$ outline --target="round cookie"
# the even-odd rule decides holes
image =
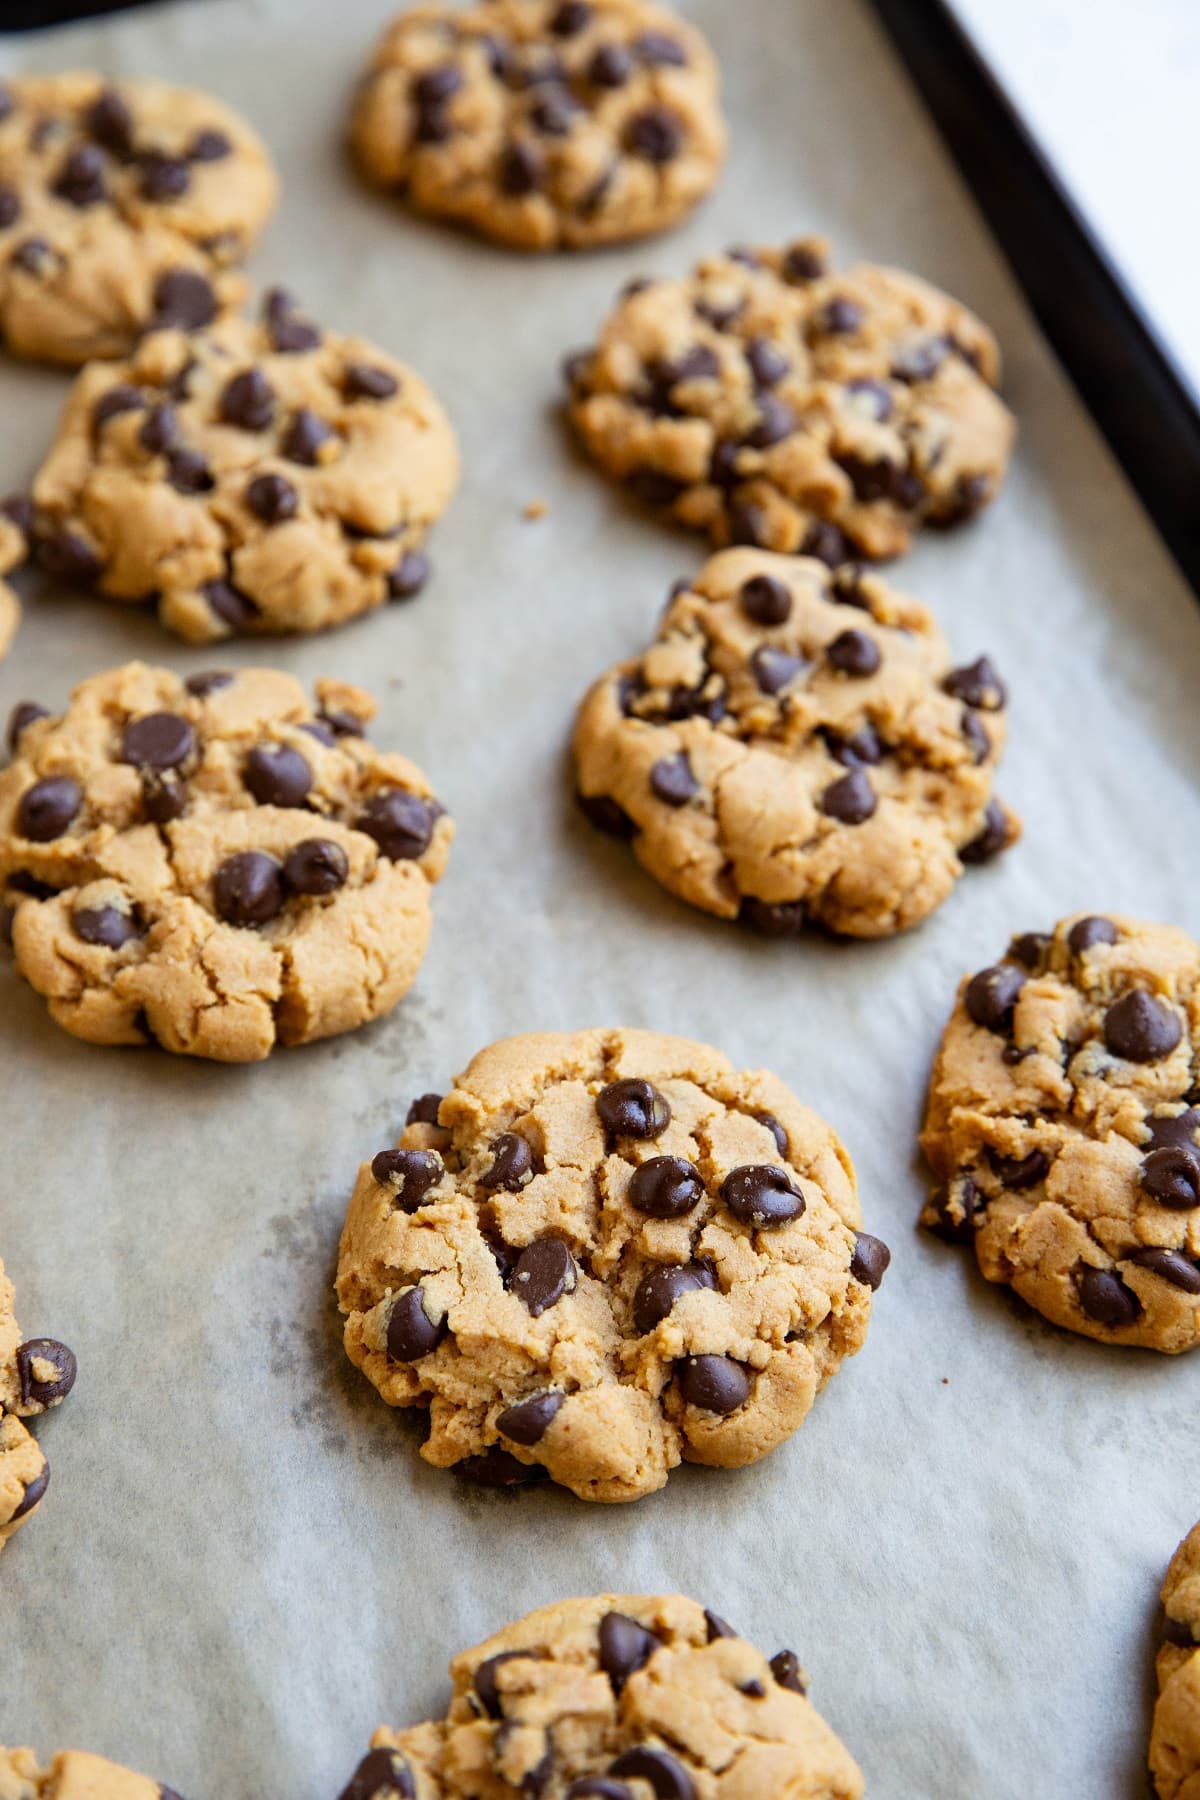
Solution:
[[[0,86],[0,340],[19,355],[76,365],[93,358],[126,356],[144,330],[162,325],[203,326],[244,297],[245,281],[236,269],[274,208],[279,183],[260,139],[232,110],[209,95],[151,80],[124,80],[114,85],[92,71],[16,78]]]
[[[1149,1762],[1159,1800],[1200,1800],[1200,1524],[1190,1531],[1173,1555],[1160,1593],[1165,1613],[1164,1640],[1155,1662],[1159,1692],[1152,1723]]]
[[[904,552],[919,524],[951,525],[977,513],[998,492],[1016,431],[1012,417],[994,392],[1000,373],[999,351],[989,330],[957,302],[913,275],[863,264],[835,275],[822,240],[802,239],[782,249],[738,249],[701,261],[687,278],[632,281],[605,323],[598,344],[567,359],[568,417],[593,460],[642,498],[716,541],[819,556],[833,566],[851,557],[886,558]]]
[[[40,561],[49,574],[128,602],[156,601],[160,621],[192,642],[233,635],[321,630],[418,591],[428,571],[419,543],[451,499],[459,472],[454,434],[436,397],[415,373],[365,340],[321,331],[278,289],[267,295],[259,323],[229,317],[205,333],[159,332],[146,338],[126,363],[91,365],[72,388],[54,444],[33,485]]]
[[[921,1222],[950,1241],[972,1243],[985,1278],[1009,1284],[1049,1321],[1102,1342],[1180,1353],[1200,1343],[1200,1018],[1200,946],[1183,931],[1114,915],[1076,915],[1063,920],[1050,933],[1030,932],[1015,938],[1001,961],[964,979],[934,1065],[921,1144],[937,1181]]]
[[[864,1233],[850,1159],[832,1130],[767,1072],[742,1073],[704,1045],[641,1031],[595,1030],[512,1038],[480,1052],[447,1095],[414,1101],[398,1150],[383,1150],[361,1168],[342,1235],[337,1282],[348,1354],[391,1405],[429,1408],[425,1460],[496,1486],[545,1473],[586,1500],[631,1501],[660,1488],[681,1458],[729,1468],[755,1462],[799,1428],[820,1388],[865,1339],[872,1295],[889,1260],[884,1246]]]
[[[578,714],[573,749],[581,804],[594,825],[630,842],[638,859],[670,892],[702,909],[776,935],[793,935],[810,922],[853,936],[883,937],[920,921],[944,900],[967,864],[987,860],[1016,839],[1020,825],[991,795],[1005,733],[1005,688],[987,658],[957,669],[928,610],[854,567],[834,575],[820,562],[737,548],[711,558],[692,582],[677,584],[652,646],[640,658],[613,666],[589,691]]]
[[[15,1317],[15,1292],[0,1260],[0,1549],[32,1514],[46,1492],[51,1475],[47,1459],[23,1422],[60,1404],[71,1391],[78,1368],[74,1354],[61,1342],[48,1338],[24,1339]],[[9,1800],[3,1784],[3,1754],[0,1750],[0,1800]]]
[[[503,1791],[567,1800],[772,1800],[856,1800],[863,1792],[862,1772],[806,1697],[806,1683],[793,1652],[782,1650],[769,1660],[714,1614],[682,1596],[604,1595],[546,1605],[455,1658],[450,1667],[454,1692],[445,1718],[402,1731],[380,1729],[340,1800],[466,1800]]]
[[[699,31],[678,16],[645,0],[491,0],[464,11],[430,4],[403,13],[385,30],[357,96],[350,135],[363,174],[379,186],[404,193],[416,209],[454,220],[523,250],[583,247],[644,236],[673,225],[712,188],[727,150],[715,58]]]
[[[0,776],[0,895],[12,910],[9,925],[17,965],[68,1032],[98,1044],[160,1044],[171,1051],[233,1062],[258,1061],[277,1044],[292,1045],[350,1030],[389,1011],[415,980],[430,934],[430,889],[444,871],[453,830],[421,771],[397,753],[375,750],[361,735],[375,708],[368,694],[342,683],[318,682],[315,711],[293,677],[261,668],[181,677],[134,662],[81,683],[60,718],[26,703],[12,718],[13,762]]]
[[[6,1749],[0,1746],[0,1800],[182,1800],[174,1790],[94,1755],[77,1751],[58,1752],[47,1767],[41,1767],[35,1753],[28,1748]]]

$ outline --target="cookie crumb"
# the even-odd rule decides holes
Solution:
[[[546,517],[549,512],[549,503],[542,498],[530,500],[522,509],[522,517],[528,521],[536,521]]]

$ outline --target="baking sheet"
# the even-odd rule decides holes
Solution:
[[[698,0],[688,8],[722,52],[735,137],[732,165],[714,201],[672,238],[595,257],[534,262],[407,217],[354,183],[338,150],[347,91],[387,8],[373,0],[196,0],[3,46],[0,72],[88,64],[208,85],[261,127],[286,174],[284,207],[253,265],[262,282],[284,279],[331,325],[366,332],[416,364],[448,402],[464,442],[466,484],[431,543],[438,576],[422,598],[322,639],[193,652],[138,615],[78,598],[37,598],[0,680],[0,708],[31,695],[59,706],[76,679],[137,654],[188,670],[262,660],[373,685],[384,704],[376,736],[419,760],[460,822],[428,960],[412,995],[387,1022],[242,1071],[75,1044],[8,972],[0,972],[0,1237],[26,1331],[63,1336],[81,1357],[77,1391],[38,1431],[55,1469],[47,1505],[0,1563],[0,1741],[86,1747],[153,1773],[194,1800],[333,1800],[378,1722],[408,1723],[443,1705],[448,1655],[539,1603],[607,1588],[693,1593],[771,1650],[790,1643],[810,1670],[815,1701],[863,1763],[874,1800],[1142,1795],[1158,1582],[1174,1544],[1200,1513],[1195,1362],[1110,1350],[1054,1332],[913,1226],[923,1192],[913,1144],[928,1061],[960,971],[991,961],[1011,934],[1078,908],[1127,910],[1197,928],[1200,616],[1042,343],[867,9],[856,0]],[[563,755],[575,698],[604,664],[642,644],[672,578],[699,565],[704,549],[639,513],[568,451],[556,414],[558,355],[588,338],[619,284],[635,273],[680,271],[711,245],[828,230],[844,255],[896,260],[944,283],[999,329],[1024,437],[1007,494],[975,528],[921,544],[901,578],[937,608],[962,659],[991,650],[1014,689],[1003,791],[1026,817],[1025,842],[997,866],[976,872],[916,935],[880,945],[763,943],[679,906],[574,816]],[[343,1360],[331,1288],[338,1228],[358,1161],[395,1137],[411,1095],[442,1084],[481,1045],[509,1031],[620,1022],[691,1034],[782,1075],[841,1130],[858,1163],[867,1222],[895,1251],[865,1351],[831,1384],[800,1434],[759,1467],[736,1473],[686,1469],[635,1508],[588,1507],[561,1491],[481,1494],[418,1461],[415,1434]],[[60,374],[0,366],[0,492],[28,479],[65,391]]]

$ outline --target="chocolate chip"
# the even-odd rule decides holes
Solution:
[[[953,526],[967,521],[976,516],[991,499],[995,490],[995,483],[991,476],[982,473],[960,476],[955,485],[951,504],[932,523],[944,527]]]
[[[7,731],[7,742],[10,751],[15,752],[19,740],[23,732],[38,719],[50,717],[48,710],[35,702],[28,701],[17,703],[10,714]]]
[[[550,28],[554,35],[561,37],[568,37],[576,35],[587,27],[593,16],[593,7],[584,0],[563,0],[551,17]]]
[[[893,358],[890,372],[895,379],[910,384],[929,380],[936,374],[952,350],[952,341],[945,334],[934,334],[916,339],[898,349]]]
[[[581,810],[592,825],[607,835],[624,840],[632,838],[638,829],[634,821],[615,800],[606,795],[588,796],[577,793],[577,802]]]
[[[972,1243],[974,1236],[974,1223],[977,1216],[985,1209],[986,1201],[971,1178],[963,1178],[958,1184],[939,1193],[933,1200],[934,1217],[927,1222],[927,1229],[947,1243]]]
[[[1111,945],[1117,942],[1119,934],[1116,926],[1112,921],[1101,916],[1088,916],[1079,920],[1072,926],[1067,938],[1068,946],[1074,954],[1081,955],[1096,945]]]
[[[594,86],[611,89],[616,89],[625,85],[631,77],[634,67],[633,59],[623,45],[607,44],[597,48],[587,65],[587,78]]]
[[[548,136],[564,136],[568,134],[575,119],[581,110],[580,104],[567,89],[548,88],[537,99],[530,111],[530,120],[536,130]]]
[[[760,1699],[766,1696],[766,1688],[762,1682],[755,1678],[751,1679],[739,1685],[738,1691],[745,1696],[756,1699]]]
[[[1168,1056],[1181,1041],[1181,1025],[1176,1012],[1162,999],[1140,989],[1125,994],[1110,1007],[1105,1016],[1103,1030],[1106,1047],[1114,1057],[1140,1064],[1156,1062]]]
[[[186,495],[211,492],[216,484],[208,463],[201,453],[193,449],[183,447],[172,450],[168,456],[167,476],[172,486],[177,491]]]
[[[178,419],[172,406],[165,404],[159,404],[151,407],[138,431],[138,442],[150,455],[159,455],[167,451],[175,441],[178,431]]]
[[[1004,1157],[989,1146],[987,1152],[989,1163],[1005,1188],[1015,1191],[1021,1191],[1037,1185],[1046,1178],[1050,1165],[1049,1157],[1041,1149],[1035,1149],[1022,1158]]]
[[[87,209],[108,198],[104,175],[105,165],[100,151],[92,145],[82,145],[69,153],[52,185],[52,191],[60,198],[79,209]]]
[[[773,576],[758,575],[745,582],[739,592],[739,602],[743,610],[752,621],[764,627],[771,627],[783,624],[790,618],[793,606],[792,594],[784,582]]]
[[[267,430],[273,423],[275,415],[275,391],[261,370],[251,367],[235,375],[224,385],[219,400],[219,415],[224,422],[247,431],[260,432]]]
[[[1148,1131],[1150,1144],[1155,1147],[1171,1144],[1182,1144],[1195,1147],[1200,1136],[1200,1107],[1190,1107],[1175,1115],[1159,1114],[1148,1116],[1145,1121]]]
[[[419,796],[398,788],[378,790],[370,797],[357,821],[357,827],[375,841],[384,856],[392,860],[418,860],[428,848],[433,833],[434,817],[430,804]]]
[[[1010,946],[1010,956],[1031,972],[1039,971],[1053,943],[1053,939],[1048,933],[1028,932],[1020,935],[1013,940]]]
[[[281,445],[281,454],[287,459],[300,465],[314,467],[321,462],[320,453],[322,446],[336,437],[335,431],[310,409],[302,408],[293,415]]]
[[[496,1672],[504,1664],[514,1659],[540,1660],[544,1659],[544,1652],[537,1650],[518,1650],[499,1653],[483,1661],[477,1666],[473,1680],[474,1690],[488,1717],[499,1721],[503,1716],[503,1702],[496,1679]]]
[[[178,714],[162,711],[142,716],[129,722],[124,729],[121,752],[122,760],[136,766],[157,769],[178,768],[194,754],[196,747],[195,735],[189,722]]]
[[[687,484],[663,471],[648,467],[641,467],[633,470],[627,478],[627,485],[632,493],[645,503],[655,506],[670,506],[686,489]]]
[[[894,407],[891,392],[884,382],[868,379],[857,379],[847,383],[845,390],[847,399],[854,409],[877,422],[886,422],[893,415]]]
[[[70,1393],[77,1375],[77,1358],[65,1344],[53,1339],[39,1338],[24,1342],[17,1348],[16,1357],[22,1403],[48,1407],[58,1403]],[[39,1374],[35,1368],[37,1363],[50,1365],[50,1372]]]
[[[983,764],[991,752],[991,740],[978,715],[969,708],[964,708],[961,723],[963,740],[970,750],[975,765]]]
[[[515,1266],[510,1285],[511,1291],[519,1297],[533,1317],[539,1317],[566,1294],[574,1292],[577,1284],[576,1266],[568,1246],[561,1239],[549,1237],[535,1241],[522,1251]]]
[[[319,347],[322,339],[320,330],[310,321],[298,314],[296,302],[291,294],[279,287],[267,292],[263,306],[264,326],[273,349],[280,354],[300,354]]]
[[[79,908],[71,914],[71,924],[76,936],[89,945],[115,950],[120,948],[129,941],[141,935],[138,925],[131,915],[114,906]]]
[[[865,1232],[857,1232],[855,1246],[850,1266],[850,1272],[853,1277],[874,1290],[878,1289],[891,1260],[890,1250],[881,1240]]]
[[[21,215],[21,202],[16,190],[7,184],[0,184],[0,230],[9,229]]]
[[[349,876],[349,863],[345,852],[339,845],[328,839],[313,838],[303,840],[290,851],[284,861],[284,882],[289,891],[296,895],[309,897],[324,896],[341,888]]]
[[[501,1189],[513,1192],[519,1191],[531,1180],[534,1172],[534,1156],[528,1141],[517,1133],[506,1132],[499,1135],[491,1144],[492,1164],[480,1177],[481,1186],[487,1189]]]
[[[176,269],[167,272],[159,278],[154,291],[154,326],[158,328],[176,328],[188,331],[199,329],[212,323],[217,313],[216,297],[212,286],[204,276],[192,270]]]
[[[719,1640],[736,1638],[739,1634],[723,1617],[706,1608],[704,1614],[707,1631],[707,1640],[709,1644]]]
[[[439,1182],[444,1171],[443,1159],[435,1152],[426,1150],[397,1149],[378,1152],[371,1162],[372,1175],[379,1184],[392,1190],[393,1209],[410,1214],[415,1213],[424,1202],[428,1191]]]
[[[818,329],[832,335],[850,334],[857,331],[863,320],[863,307],[849,298],[837,296],[827,302],[818,316]]]
[[[716,1289],[716,1275],[710,1263],[704,1261],[684,1266],[661,1266],[651,1269],[640,1281],[634,1295],[632,1313],[635,1330],[640,1336],[650,1332],[672,1312],[677,1302],[687,1293]]]
[[[778,938],[798,936],[806,926],[806,913],[803,901],[769,903],[752,896],[745,896],[740,905],[739,920],[764,936]]]
[[[181,197],[188,191],[192,179],[190,166],[185,159],[154,152],[147,152],[140,157],[141,172],[140,191],[143,198],[155,203],[164,203]]]
[[[387,577],[388,596],[392,600],[404,600],[414,597],[425,585],[431,572],[430,561],[421,551],[411,550],[405,552]]]
[[[670,1123],[671,1109],[665,1096],[648,1081],[640,1078],[625,1078],[606,1085],[596,1097],[596,1107],[602,1124],[609,1136],[648,1140],[658,1137]]]
[[[349,1783],[341,1793],[339,1800],[415,1800],[416,1789],[409,1767],[398,1751],[380,1748],[370,1751],[359,1764]]]
[[[729,1414],[745,1404],[750,1392],[750,1380],[742,1365],[723,1355],[700,1355],[685,1358],[678,1368],[679,1387],[685,1401],[701,1409],[720,1414]]]
[[[745,351],[746,359],[756,388],[763,389],[774,387],[791,369],[790,359],[768,338],[759,336],[750,340]]]
[[[47,273],[56,260],[55,252],[47,240],[41,237],[35,236],[24,240],[12,251],[11,265],[38,278]]]
[[[663,1751],[647,1747],[639,1747],[623,1752],[610,1766],[609,1774],[643,1780],[649,1785],[657,1800],[695,1800],[695,1786],[684,1768],[674,1757]]]
[[[254,477],[247,486],[245,497],[250,510],[267,525],[275,525],[294,517],[299,508],[299,495],[294,487],[284,476],[273,472]]]
[[[70,777],[58,776],[44,779],[30,786],[21,796],[17,810],[17,830],[21,837],[34,842],[48,842],[63,835],[82,808],[84,795],[80,784]]]
[[[979,710],[994,711],[1003,709],[1007,701],[1007,689],[987,656],[981,656],[974,663],[952,670],[943,683],[944,692]]]
[[[657,1218],[680,1218],[694,1210],[704,1196],[703,1178],[693,1164],[681,1158],[670,1156],[659,1156],[650,1159],[635,1170],[629,1184],[628,1199],[636,1210]]]
[[[848,737],[842,737],[826,728],[822,733],[827,748],[834,759],[847,768],[878,765],[884,752],[884,747],[875,728],[868,722]]]
[[[118,91],[111,87],[104,87],[84,114],[85,128],[97,142],[120,160],[127,160],[132,156],[135,134],[134,121],[131,109]]]
[[[229,856],[219,865],[213,880],[215,911],[222,920],[235,926],[246,927],[267,923],[278,915],[285,903],[281,866],[274,857],[260,851],[243,851]]]
[[[439,1120],[439,1113],[443,1095],[431,1092],[416,1097],[410,1105],[406,1117],[406,1125],[419,1122],[437,1126]]]
[[[786,280],[795,285],[806,284],[822,277],[827,271],[827,260],[812,244],[801,240],[788,248],[783,258],[783,272]]]
[[[750,659],[751,672],[760,691],[769,695],[777,694],[790,685],[809,666],[804,658],[769,645],[764,645],[755,650]]]
[[[514,141],[501,152],[497,170],[498,185],[502,193],[513,198],[524,198],[538,190],[542,179],[542,162],[536,151],[523,141]]]
[[[1190,1210],[1200,1205],[1200,1151],[1187,1143],[1154,1148],[1144,1158],[1139,1173],[1140,1184],[1151,1197],[1172,1210]]]
[[[49,1485],[50,1471],[48,1462],[43,1461],[43,1469],[25,1487],[23,1497],[11,1518],[12,1523],[27,1516],[43,1497]]]
[[[257,616],[258,609],[251,600],[226,580],[216,580],[205,585],[202,590],[204,597],[215,617],[235,631],[243,629]]]
[[[657,165],[664,165],[674,160],[682,149],[684,134],[682,123],[677,115],[663,107],[655,105],[631,115],[625,127],[623,142],[627,151]]]
[[[769,1664],[773,1678],[778,1686],[801,1695],[806,1695],[807,1691],[798,1659],[794,1651],[783,1649],[772,1657]]]
[[[1163,1641],[1181,1647],[1194,1648],[1197,1640],[1192,1629],[1187,1623],[1165,1617],[1163,1623]]]
[[[870,635],[862,630],[849,629],[838,634],[826,648],[827,659],[834,668],[847,675],[860,678],[870,676],[879,669],[882,659],[878,645]]]
[[[653,764],[650,773],[650,786],[655,797],[672,808],[679,808],[687,804],[700,790],[700,785],[694,775],[686,752],[680,752],[672,756],[660,759]]]
[[[45,572],[54,580],[75,585],[90,585],[99,575],[103,566],[97,553],[78,535],[66,529],[39,541],[37,548],[38,561]]]
[[[713,484],[727,491],[737,486],[740,480],[739,467],[740,446],[733,442],[717,441],[710,458],[708,480]],[[731,513],[731,541],[737,542],[754,541],[733,537],[734,526]]]
[[[187,787],[173,771],[144,768],[140,771],[142,787],[142,808],[144,819],[155,824],[167,824],[183,816],[188,806]]]
[[[511,1440],[530,1448],[540,1442],[562,1406],[566,1397],[563,1393],[551,1390],[535,1395],[504,1410],[496,1420],[497,1429]]]
[[[884,500],[893,500],[900,504],[908,504],[911,494],[906,471],[902,466],[884,459],[869,460],[846,452],[836,457],[837,464],[849,478],[856,499],[868,504]]]
[[[439,106],[463,88],[464,78],[461,70],[453,61],[437,65],[423,72],[413,83],[413,96],[421,107],[430,108]]]
[[[758,404],[758,421],[743,441],[751,448],[766,449],[790,436],[796,425],[795,414],[789,405],[769,392],[760,397]]]
[[[1148,1269],[1170,1284],[1189,1294],[1200,1295],[1200,1267],[1178,1251],[1164,1248],[1147,1247],[1130,1252],[1126,1260]]]
[[[319,722],[333,734],[333,739],[346,736],[361,738],[366,735],[363,720],[358,714],[324,705],[319,716]]]
[[[188,161],[195,163],[207,163],[223,160],[231,154],[233,146],[230,139],[224,132],[210,128],[204,128],[194,134],[185,152]]]
[[[378,401],[392,397],[398,392],[399,384],[397,378],[385,369],[362,362],[354,362],[346,367],[343,377],[343,393],[348,400],[368,399]]]
[[[840,528],[827,521],[815,521],[809,528],[801,546],[801,554],[817,558],[832,569],[847,561],[849,554],[849,543]]]
[[[991,800],[985,809],[984,824],[978,835],[959,850],[960,861],[968,865],[980,865],[993,859],[1005,849],[1009,842],[1009,829],[1007,817],[999,802]]]
[[[758,1228],[774,1228],[786,1225],[803,1214],[806,1209],[805,1199],[787,1170],[777,1165],[742,1165],[728,1172],[721,1185],[721,1198],[738,1220]]]
[[[1083,1270],[1079,1278],[1079,1298],[1081,1307],[1085,1314],[1097,1322],[1114,1329],[1120,1329],[1133,1325],[1142,1313],[1142,1305],[1136,1294],[1114,1272],[1090,1267]]]
[[[1011,965],[1001,964],[984,969],[972,977],[965,990],[964,1003],[969,1018],[976,1024],[991,1032],[1003,1035],[1011,1030],[1015,1005],[1026,977]]]
[[[393,1303],[389,1315],[386,1336],[387,1354],[393,1361],[407,1363],[417,1361],[433,1352],[450,1330],[444,1314],[435,1322],[430,1319],[424,1304],[425,1296],[423,1287],[418,1284],[403,1291]]]
[[[644,1666],[656,1650],[662,1647],[662,1639],[625,1614],[611,1610],[602,1617],[599,1627],[599,1656],[601,1667],[608,1676],[615,1694],[620,1694],[631,1675]]]
[[[876,812],[877,800],[868,776],[862,768],[854,768],[824,789],[819,798],[819,807],[822,812],[842,824],[857,825],[869,819]]]
[[[463,1479],[475,1485],[500,1490],[521,1486],[546,1479],[548,1473],[539,1465],[527,1465],[499,1446],[494,1444],[485,1452],[464,1458],[454,1465],[454,1472]]]

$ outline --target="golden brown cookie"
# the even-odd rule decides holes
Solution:
[[[113,85],[94,72],[21,77],[0,85],[0,340],[20,355],[78,365],[92,358],[126,356],[145,329],[168,324],[190,328],[207,324],[244,297],[245,282],[236,269],[272,212],[279,184],[261,141],[233,111],[209,95],[156,81],[127,79]]]
[[[97,1756],[77,1751],[58,1752],[47,1767],[42,1767],[35,1753],[28,1748],[8,1749],[0,1748],[0,1800],[182,1800],[174,1790]]]
[[[643,236],[671,227],[713,186],[725,157],[726,135],[720,111],[716,61],[702,35],[684,20],[647,0],[492,0],[465,10],[425,4],[400,15],[382,36],[356,100],[350,136],[358,162],[371,182],[406,195],[416,209],[458,221],[510,245],[529,250],[581,247]]]
[[[24,561],[28,553],[28,533],[32,524],[32,505],[24,496],[14,496],[0,502],[0,661],[8,653],[20,624],[21,610],[16,594],[2,577]]]
[[[102,1045],[158,1043],[175,1052],[234,1062],[260,1060],[277,1044],[292,1045],[350,1030],[389,1011],[415,980],[430,934],[430,890],[444,870],[453,829],[421,771],[399,754],[375,750],[362,735],[375,709],[369,695],[342,683],[319,682],[315,710],[293,677],[261,668],[180,677],[136,662],[82,682],[59,718],[27,703],[13,717],[14,762],[0,775],[0,894],[8,904],[15,961],[65,1030]]]
[[[1006,1283],[1053,1323],[1107,1343],[1181,1353],[1200,1342],[1200,1067],[1200,946],[1183,931],[1115,915],[1075,915],[1046,932],[1029,932],[1015,938],[1001,961],[964,979],[935,1063],[921,1143],[937,1181],[922,1222],[950,1241],[972,1244],[986,1279]]]
[[[15,1292],[0,1260],[0,1549],[31,1515],[46,1492],[51,1475],[47,1459],[23,1422],[57,1405],[70,1393],[78,1368],[74,1354],[61,1342],[47,1338],[24,1339],[15,1318]],[[0,1800],[8,1800],[3,1785],[3,1754],[0,1750]]]
[[[56,440],[33,486],[40,561],[50,575],[128,602],[155,601],[161,622],[193,642],[239,634],[321,630],[418,591],[429,570],[418,546],[453,494],[459,470],[455,436],[437,399],[415,373],[365,340],[320,330],[278,289],[267,296],[259,323],[231,317],[204,333],[160,332],[146,338],[128,362],[85,368],[70,393]]]
[[[445,1718],[397,1732],[381,1727],[340,1800],[475,1800],[476,1796],[518,1793],[554,1800],[841,1800],[857,1800],[864,1790],[858,1766],[806,1698],[806,1682],[793,1651],[783,1650],[769,1660],[718,1617],[682,1596],[603,1595],[544,1606],[452,1660],[453,1696]]]
[[[642,1031],[598,1030],[512,1038],[480,1052],[447,1095],[414,1101],[398,1150],[383,1150],[361,1167],[342,1236],[337,1280],[348,1354],[391,1405],[429,1408],[425,1460],[495,1486],[547,1474],[586,1500],[631,1501],[660,1488],[680,1459],[733,1468],[758,1460],[799,1428],[821,1387],[864,1342],[872,1297],[889,1259],[883,1244],[862,1232],[852,1163],[832,1129],[768,1072],[739,1073],[721,1054],[698,1043]]]
[[[589,690],[577,719],[574,746],[578,792],[586,815],[601,829],[629,841],[640,862],[673,894],[718,916],[742,921],[773,936],[793,935],[812,923],[853,936],[882,937],[921,921],[947,897],[966,864],[990,860],[1016,838],[1020,825],[993,796],[994,773],[1005,739],[1005,688],[987,657],[957,669],[928,610],[873,576],[851,568],[832,575],[822,562],[738,548],[715,555],[690,583],[678,583],[651,646],[640,658],[615,665]]]
[[[991,332],[964,307],[922,280],[894,269],[861,265],[834,274],[823,241],[803,239],[781,249],[739,249],[705,259],[684,279],[638,280],[628,285],[595,345],[566,362],[570,420],[591,457],[639,496],[724,546],[731,543],[815,555],[834,566],[852,557],[887,558],[906,550],[919,524],[950,525],[972,516],[995,497],[1015,438],[1013,419],[994,391],[1000,374],[999,352]]]
[[[1150,1743],[1150,1768],[1160,1800],[1200,1800],[1200,1524],[1189,1532],[1173,1555],[1160,1593],[1165,1613],[1164,1640],[1157,1657],[1158,1698],[1153,1719]]]

